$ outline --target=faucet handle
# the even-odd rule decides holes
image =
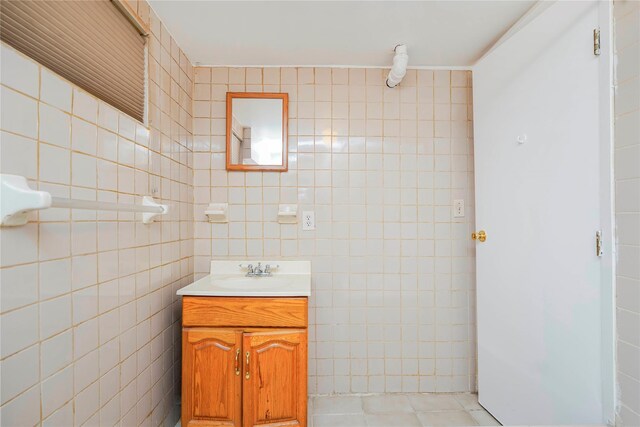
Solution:
[[[273,270],[277,270],[279,269],[279,265],[272,265],[268,264],[265,266],[264,273],[271,275],[273,271]]]
[[[244,269],[246,269],[249,273],[253,273],[254,269],[253,265],[251,264],[247,264],[249,265],[245,267],[243,264],[239,264],[239,268]]]

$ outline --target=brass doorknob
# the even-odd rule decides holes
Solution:
[[[485,242],[486,240],[486,232],[483,230],[481,230],[477,232],[478,233],[474,232],[472,234],[472,240],[478,240],[481,242]]]

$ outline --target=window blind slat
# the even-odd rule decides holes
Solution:
[[[64,42],[59,36],[51,34],[47,34],[43,29],[35,27],[28,33],[21,32],[20,29],[31,25],[29,19],[22,19],[24,16],[17,14],[13,17],[4,17],[3,25],[8,25],[7,30],[13,30],[17,39],[15,42],[20,43],[26,48],[32,47],[34,54],[50,49],[55,49],[59,51],[56,55],[49,55],[50,60],[61,65],[68,63],[69,71],[76,71],[79,73],[85,70],[94,70],[93,76],[89,71],[86,75],[92,75],[92,78],[99,78],[104,67],[111,63],[103,58],[99,58],[94,61],[83,59],[90,53],[85,47],[79,48],[59,49],[55,46]],[[72,62],[76,57],[81,57],[82,67],[78,67]],[[109,81],[118,82],[115,78],[110,75],[105,75],[101,77]],[[129,85],[136,87],[137,83],[126,81],[119,81],[123,85]],[[113,64],[121,70],[126,70],[123,64]],[[30,42],[34,46],[29,46]]]
[[[83,18],[91,14],[91,10],[82,11],[87,5],[91,6],[92,2],[73,2],[77,7],[64,10],[54,3],[43,1],[34,3],[32,10],[40,10],[40,20],[52,16],[64,27],[57,35],[64,37],[71,31],[73,39],[88,41],[92,44],[101,41],[105,34],[112,32],[109,42],[112,48],[104,51],[105,57],[114,60],[120,56],[132,58],[137,57],[140,49],[144,47],[144,39],[137,34],[133,32],[134,40],[125,32],[131,28],[102,28],[104,21],[97,16],[90,22]],[[142,63],[132,62],[130,65],[143,66]],[[88,48],[83,43],[76,48]],[[125,26],[132,27],[129,22],[124,22]],[[117,62],[118,66],[127,64]]]
[[[145,64],[144,52],[145,39],[113,3],[108,0],[85,1],[1,0],[0,5],[0,39],[84,89],[142,122],[144,116]]]
[[[98,15],[93,15],[94,19],[90,21],[82,18],[92,15],[94,11],[93,2],[82,1],[74,2],[78,6],[70,11],[78,15],[73,18],[83,28],[85,37],[93,37],[112,33],[113,41],[114,44],[124,44],[119,47],[128,47],[128,49],[123,49],[122,53],[126,54],[135,55],[141,44],[144,45],[145,39],[141,36],[127,19],[122,19],[122,15],[112,2],[108,2],[111,7],[105,8],[105,12],[110,14],[110,19],[105,19]],[[56,9],[55,3],[45,2],[52,9]],[[117,24],[115,28],[112,25]]]
[[[67,65],[73,61],[73,56],[66,53],[68,52],[61,52],[56,56],[51,56],[43,59],[33,54],[33,58],[40,62],[48,61],[47,66],[59,74],[83,88],[91,87],[97,79],[102,79],[108,84],[103,87],[96,88],[91,92],[97,96],[115,106],[120,102],[127,105],[129,109],[136,110],[136,98],[129,95],[138,91],[144,99],[144,93],[142,89],[144,86],[144,80],[142,77],[137,86],[135,81],[115,83],[113,80],[102,73],[102,68],[97,64],[91,64],[84,67],[79,71],[77,67],[72,69]],[[36,34],[38,30],[34,30],[31,34],[17,33],[13,40],[13,45],[18,51],[22,47],[33,52],[34,50],[43,51],[48,49],[50,45],[42,45],[43,38]],[[10,27],[15,24],[10,20],[6,20],[3,25]],[[25,26],[22,24],[18,23],[19,28]],[[121,110],[131,114],[120,106]]]

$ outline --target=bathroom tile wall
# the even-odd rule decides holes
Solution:
[[[195,68],[194,109],[194,248],[196,277],[208,274],[210,258],[267,259],[288,258],[311,259],[313,272],[310,316],[309,391],[314,394],[362,392],[471,391],[476,389],[474,248],[469,238],[474,223],[473,161],[470,71],[409,71],[399,88],[386,89],[384,69],[302,68]],[[225,168],[225,92],[286,92],[290,95],[289,171],[285,173],[227,172]],[[299,204],[299,211],[316,211],[316,231],[303,231],[300,224],[277,224],[278,204]],[[229,202],[229,224],[208,224],[204,211],[209,202]],[[453,199],[465,199],[466,217],[452,218]]]
[[[26,175],[32,188],[49,191],[53,196],[137,204],[145,194],[171,206],[171,212],[150,225],[144,225],[136,214],[51,208],[32,215],[27,226],[0,229],[1,329],[0,371],[2,378],[0,417],[6,426],[57,425],[174,425],[178,418],[176,407],[180,376],[180,306],[174,290],[191,282],[193,275],[193,231],[191,146],[193,67],[145,2],[139,4],[140,14],[150,20],[152,33],[149,37],[149,126],[142,125],[5,45],[1,46],[1,173]]]
[[[640,426],[640,336],[637,332],[640,328],[640,1],[616,1],[614,5],[616,66],[615,107],[615,203],[617,238],[617,374],[619,397],[618,425],[626,426]]]

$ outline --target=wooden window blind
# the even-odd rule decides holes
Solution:
[[[0,39],[80,87],[142,122],[144,116],[145,74],[145,38],[122,13],[114,3],[108,0],[82,1],[26,0],[0,0]]]

